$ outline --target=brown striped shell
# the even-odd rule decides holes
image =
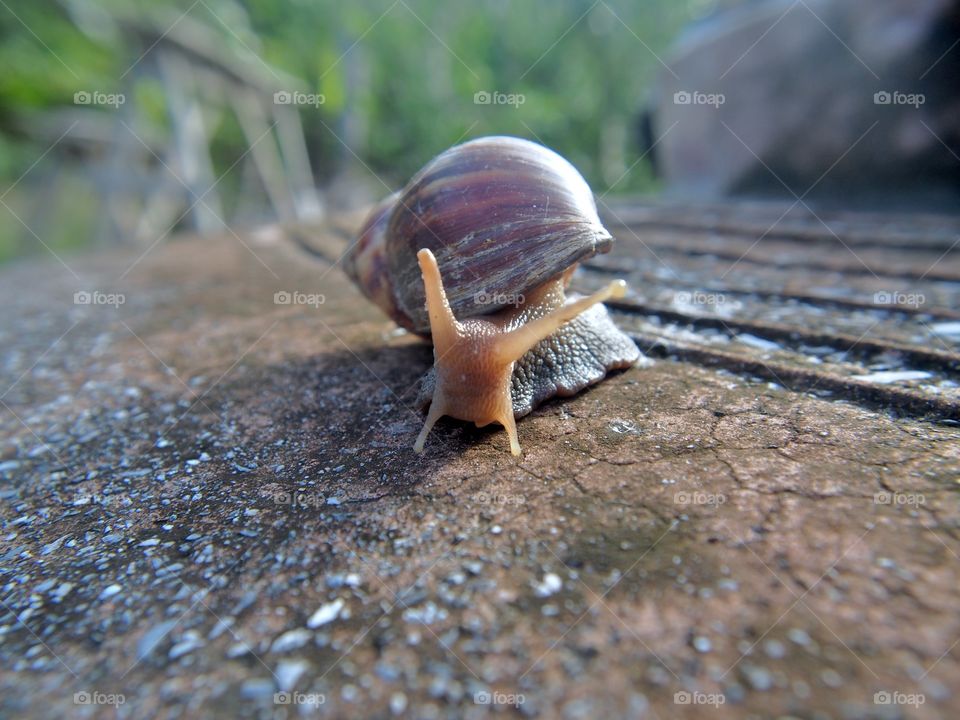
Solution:
[[[367,295],[402,326],[428,337],[430,330],[423,285],[416,255],[423,247],[433,251],[445,281],[448,299],[455,316],[463,319],[493,314],[515,303],[515,299],[564,274],[578,262],[611,247],[613,238],[600,222],[592,194],[585,180],[567,160],[541,145],[519,138],[496,136],[473,140],[446,150],[425,166],[399,194],[394,194],[374,209],[344,262],[348,273]]]
[[[363,291],[365,295],[386,313],[394,321],[408,329],[412,329],[409,318],[400,313],[394,298],[393,285],[390,279],[387,258],[386,230],[393,208],[400,193],[395,192],[377,204],[370,213],[364,223],[353,246],[349,249],[342,261],[344,271]]]

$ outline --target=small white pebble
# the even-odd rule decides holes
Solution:
[[[312,637],[312,633],[306,630],[300,629],[295,629],[282,634],[275,639],[271,647],[271,651],[277,653],[285,652],[303,647]]]
[[[297,682],[306,671],[309,670],[309,663],[302,660],[283,660],[278,665],[275,673],[277,680],[277,684],[281,691],[291,691],[295,687]]]
[[[395,715],[399,715],[403,713],[407,706],[407,699],[406,695],[400,692],[394,692],[391,696],[389,704],[391,712]]]
[[[554,594],[562,589],[562,580],[556,573],[547,573],[539,584],[535,585],[535,592],[538,597],[547,597]]]
[[[693,646],[696,651],[702,653],[710,652],[712,648],[712,644],[709,638],[704,636],[696,636],[693,641]]]
[[[774,639],[769,639],[764,644],[764,650],[768,657],[775,659],[783,658],[786,654],[786,648],[784,644],[778,640]]]
[[[338,599],[322,606],[310,616],[307,623],[308,628],[316,628],[336,620],[344,606],[344,600]]]

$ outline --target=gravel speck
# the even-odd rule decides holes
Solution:
[[[562,580],[556,573],[546,573],[542,581],[534,586],[537,597],[548,597],[561,590],[563,585]]]
[[[107,599],[116,595],[122,591],[122,586],[116,584],[112,584],[103,590],[100,595],[100,599]]]
[[[338,589],[342,587],[358,587],[361,583],[361,577],[356,573],[352,573],[344,574],[339,573],[328,576],[326,583],[328,587],[332,589]]]
[[[271,651],[277,653],[282,653],[303,647],[311,639],[313,634],[309,631],[301,628],[288,631],[282,634],[275,639],[271,647]]]
[[[250,700],[256,700],[268,698],[273,698],[275,687],[272,679],[266,679],[258,678],[246,680],[241,687],[241,697]]]
[[[241,657],[251,652],[250,646],[242,642],[238,642],[229,647],[226,652],[227,657],[232,659]]]
[[[769,639],[764,644],[764,650],[768,657],[775,659],[783,658],[786,654],[786,646],[781,641],[774,639]]]
[[[401,692],[396,692],[391,695],[389,703],[390,711],[395,715],[401,715],[406,710],[408,702],[406,695]]]
[[[277,666],[275,673],[277,677],[277,686],[282,691],[290,691],[295,687],[297,682],[310,667],[309,663],[303,660],[283,660]]]
[[[743,664],[741,669],[744,676],[750,686],[759,691],[767,691],[773,687],[773,677],[769,670],[760,666],[749,664]]]
[[[198,634],[192,631],[188,631],[179,642],[172,646],[169,652],[169,659],[174,660],[204,645],[203,641]]]
[[[420,608],[407,608],[403,613],[403,619],[408,622],[421,623],[428,625],[440,620],[445,619],[448,615],[446,610],[442,608],[438,608],[434,602],[428,602]]]
[[[711,651],[712,647],[712,642],[708,637],[702,636],[698,636],[693,639],[693,646],[696,651],[702,653],[707,653]]]
[[[136,649],[138,662],[150,654],[159,643],[163,639],[170,633],[177,624],[177,620],[170,620],[155,625],[144,634],[137,643]]]
[[[330,603],[324,605],[314,612],[307,621],[308,628],[316,628],[334,621],[339,615],[344,606],[344,600],[338,599]]]
[[[839,673],[832,669],[828,668],[822,671],[820,675],[821,679],[826,686],[833,688],[840,688],[844,683],[844,679]]]

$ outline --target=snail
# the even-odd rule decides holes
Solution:
[[[625,295],[626,284],[619,280],[586,297],[567,297],[565,292],[578,262],[611,249],[613,238],[600,222],[591,190],[579,172],[557,153],[531,141],[497,135],[476,139],[450,148],[433,159],[401,189],[374,207],[344,259],[344,268],[363,293],[405,329],[433,340],[434,366],[423,379],[417,405],[430,408],[413,450],[420,453],[436,420],[446,415],[482,426],[498,422],[507,430],[512,455],[521,454],[515,421],[552,396],[570,396],[602,379],[610,370],[628,368],[640,358],[636,345],[616,327],[601,302]]]

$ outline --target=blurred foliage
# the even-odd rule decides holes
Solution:
[[[73,108],[73,96],[79,89],[126,93],[137,113],[162,129],[167,125],[165,99],[157,82],[127,71],[145,51],[121,21],[125,18],[153,18],[158,27],[174,25],[185,17],[209,27],[225,49],[251,61],[258,57],[326,97],[323,106],[301,110],[311,157],[320,184],[325,186],[347,170],[365,168],[395,187],[431,157],[454,142],[488,134],[510,134],[536,139],[564,154],[581,170],[598,193],[648,191],[655,187],[649,164],[639,158],[638,114],[661,66],[658,60],[683,24],[707,10],[711,0],[560,0],[449,2],[438,0],[287,0],[142,0],[5,0],[0,7],[0,181],[0,197],[25,171],[30,173],[4,200],[5,204],[26,203],[47,159],[31,167],[57,137],[36,131],[38,117]],[[235,122],[221,122],[212,143],[218,177],[247,148]],[[0,204],[0,259],[21,251],[10,238],[23,232],[23,225]],[[72,218],[66,216],[46,242],[58,248],[83,243],[83,233],[70,232]],[[474,94],[483,91],[524,96],[521,105],[474,104]]]

